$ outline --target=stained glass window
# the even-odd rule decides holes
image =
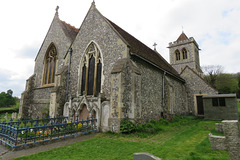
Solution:
[[[53,84],[55,79],[55,75],[56,63],[56,59],[57,53],[56,48],[53,43],[49,46],[49,47],[46,54],[44,62],[45,63],[44,67],[43,84],[44,85]]]

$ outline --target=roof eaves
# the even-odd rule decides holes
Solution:
[[[143,57],[142,57],[137,54],[130,52],[130,55],[135,56],[139,58],[152,65],[164,72],[169,75],[175,78],[184,83],[185,83],[185,80],[183,79],[179,76],[179,77],[172,73],[162,68],[158,65],[157,65],[152,62],[148,60]]]

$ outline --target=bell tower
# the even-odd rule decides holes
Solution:
[[[200,75],[202,75],[202,71],[200,66],[199,53],[199,47],[197,43],[193,37],[188,38],[184,32],[182,32],[182,33],[175,42],[170,42],[168,47],[169,49],[170,63],[176,71],[180,74],[185,67],[188,66]]]

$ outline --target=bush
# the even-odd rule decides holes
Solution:
[[[136,125],[132,122],[128,120],[123,120],[120,125],[120,132],[124,134],[127,134],[135,132],[136,128]]]

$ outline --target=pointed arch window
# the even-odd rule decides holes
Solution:
[[[81,69],[82,73],[81,82],[81,95],[85,94],[90,95],[98,95],[101,91],[101,83],[102,67],[102,63],[100,51],[94,43],[91,43],[86,51],[85,55],[84,53],[83,61]]]
[[[44,70],[43,81],[43,85],[54,84],[55,78],[56,63],[57,55],[57,51],[55,46],[52,42],[49,47],[46,53],[44,61]]]
[[[182,49],[183,59],[187,59],[187,50],[184,48]]]
[[[179,50],[176,50],[175,52],[175,56],[177,61],[180,60],[180,54]]]

